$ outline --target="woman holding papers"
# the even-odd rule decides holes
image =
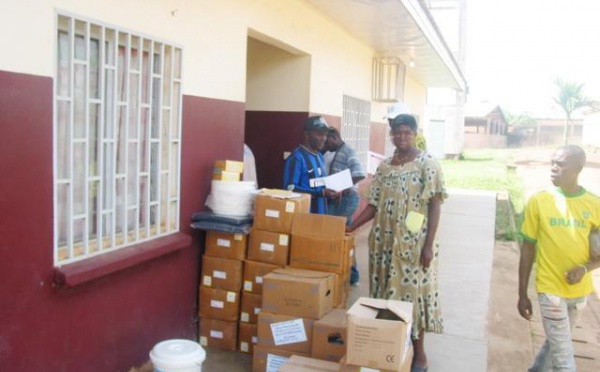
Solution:
[[[424,347],[424,332],[442,333],[443,328],[437,278],[437,266],[438,248],[435,238],[440,216],[440,205],[447,196],[440,164],[433,156],[415,147],[414,142],[417,132],[417,125],[414,117],[407,114],[401,114],[389,120],[391,139],[396,148],[394,155],[383,162],[377,169],[370,191],[369,204],[348,228],[350,232],[373,218],[374,220],[369,237],[369,263],[370,297],[381,298],[412,302],[414,307],[412,333],[414,352],[412,371],[427,371],[427,359]]]

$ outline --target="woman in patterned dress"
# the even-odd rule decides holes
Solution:
[[[414,303],[412,334],[415,354],[411,371],[427,371],[427,358],[424,348],[424,332],[442,333],[443,328],[438,289],[437,263],[438,249],[435,237],[439,221],[441,204],[447,196],[440,164],[429,153],[419,150],[414,144],[417,131],[416,121],[412,115],[402,114],[389,121],[391,129],[390,136],[396,148],[394,155],[383,162],[378,168],[371,185],[369,204],[347,230],[351,231],[374,218],[369,237],[369,279],[370,297],[407,301]]]

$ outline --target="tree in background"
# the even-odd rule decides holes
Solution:
[[[571,116],[573,112],[581,108],[594,106],[596,102],[585,96],[583,92],[584,84],[572,82],[567,82],[557,77],[554,82],[558,89],[557,95],[553,100],[562,108],[566,115],[566,121],[564,129],[563,141],[566,146],[573,134],[572,122],[571,121]]]

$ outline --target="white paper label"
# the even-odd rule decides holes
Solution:
[[[211,300],[211,307],[216,308],[223,309],[224,307],[224,302],[216,300]]]
[[[217,239],[217,245],[219,246],[226,247],[230,247],[231,245],[231,241],[226,239]]]
[[[210,287],[212,284],[212,277],[210,276],[205,275],[203,278],[203,284],[206,286]]]
[[[242,312],[240,316],[240,321],[245,322],[249,322],[249,314],[246,312]]]
[[[227,291],[226,301],[229,302],[235,302],[236,300],[236,292]]]
[[[285,211],[288,213],[293,213],[295,210],[295,205],[296,203],[291,201],[287,201],[285,207]]]
[[[378,369],[374,369],[366,367],[360,367],[360,368],[359,372],[380,372],[380,370]]]
[[[244,290],[250,292],[252,291],[253,286],[253,282],[251,281],[244,281]]]
[[[285,234],[280,234],[279,237],[279,245],[288,246],[289,242],[289,235]]]
[[[252,336],[252,343],[255,344],[257,343],[257,336]]]
[[[273,323],[270,325],[274,341],[274,344],[278,346],[281,345],[303,342],[307,341],[307,338],[302,319],[298,318],[293,320],[281,322]]]
[[[211,330],[210,333],[210,337],[215,338],[223,339],[223,332],[214,330]]]
[[[355,256],[354,255],[354,249],[351,249],[349,255],[351,257]]]
[[[254,310],[255,315],[257,315],[261,310],[262,309],[258,307],[257,306]]]
[[[265,243],[261,243],[260,246],[260,250],[264,251],[273,252],[274,252],[274,246],[273,244]]]
[[[200,344],[203,346],[207,346],[208,342],[207,343],[207,338],[205,336],[201,336],[200,339]]]
[[[243,235],[241,234],[234,234],[234,240],[238,241],[242,241],[243,237]]]
[[[247,342],[242,341],[241,343],[240,341],[240,351],[245,352],[249,352],[249,346]]]
[[[255,282],[258,284],[262,284],[263,282],[263,277],[261,276],[256,276],[255,278]]]
[[[213,270],[213,275],[215,278],[222,279],[227,279],[227,275],[226,272],[220,271],[215,270],[214,272]]]
[[[279,212],[278,210],[273,210],[267,209],[265,212],[265,216],[268,217],[279,218],[280,213]]]
[[[267,356],[267,360],[265,372],[278,372],[280,367],[284,364],[286,363],[286,362],[289,358],[273,354],[268,354]]]

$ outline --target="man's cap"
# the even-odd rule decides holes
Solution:
[[[321,131],[328,132],[331,128],[327,123],[323,117],[319,116],[313,116],[305,120],[304,125],[304,130],[307,131]]]
[[[397,116],[401,114],[410,114],[411,112],[410,108],[406,103],[402,102],[398,102],[393,105],[388,107],[387,114],[384,118],[390,119],[394,119]]]
[[[405,114],[399,114],[390,122],[390,126],[393,130],[394,129],[401,125],[406,125],[410,126],[413,130],[417,130],[417,125],[416,120],[413,115]]]

